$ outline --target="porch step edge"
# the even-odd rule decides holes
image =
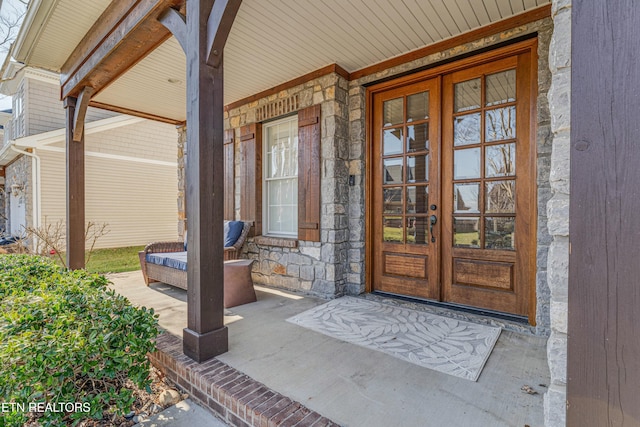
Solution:
[[[340,427],[336,423],[300,403],[285,396],[215,358],[199,364],[182,353],[182,339],[167,332],[162,332],[156,340],[157,351],[149,355],[150,361],[166,378],[189,394],[191,399],[214,413],[230,425],[237,427],[312,427]]]

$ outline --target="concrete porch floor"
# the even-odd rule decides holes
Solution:
[[[344,426],[499,426],[543,426],[543,394],[549,381],[546,357],[546,338],[531,336],[504,330],[501,335],[478,381],[472,382],[417,366],[384,354],[340,341],[286,322],[287,318],[325,302],[319,299],[256,286],[258,302],[228,309],[224,318],[229,330],[229,352],[217,358],[223,362],[271,388]],[[160,326],[180,338],[186,323],[186,292],[158,282],[145,287],[140,271],[109,275],[114,289],[135,304],[154,308],[159,315]],[[531,395],[521,390],[525,384],[539,393]]]

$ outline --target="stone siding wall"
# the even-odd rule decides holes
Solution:
[[[241,158],[239,139],[241,127],[262,120],[276,119],[313,105],[321,105],[321,242],[298,241],[297,247],[284,247],[265,239],[249,239],[246,256],[257,261],[254,265],[254,279],[257,283],[300,291],[326,297],[335,297],[345,293],[349,240],[348,208],[349,204],[349,138],[348,81],[337,74],[332,73],[231,110],[225,114],[225,129],[235,129],[236,169],[236,218],[239,219]]]
[[[544,398],[545,426],[550,427],[566,426],[566,389],[568,298],[569,223],[570,158],[570,111],[571,57],[571,0],[553,0],[552,5],[552,14],[554,29],[549,52],[549,66],[552,77],[548,98],[551,114],[551,130],[553,137],[551,160],[550,183],[552,197],[546,206],[549,232],[552,238],[547,264],[548,283],[551,293],[550,311],[551,323],[551,333],[547,348],[548,361],[551,377],[551,384]]]
[[[186,143],[187,133],[186,126],[179,126],[178,131],[177,158],[177,168],[178,190],[177,200],[178,214],[178,224],[177,228],[179,239],[184,240],[184,236],[186,229],[186,177],[185,173],[186,157]]]

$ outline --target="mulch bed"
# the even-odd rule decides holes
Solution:
[[[134,390],[135,400],[131,408],[131,412],[125,416],[105,412],[102,420],[96,420],[90,419],[81,421],[78,425],[80,427],[130,427],[134,425],[148,417],[157,413],[178,402],[162,402],[160,398],[162,392],[176,388],[154,367],[151,367],[150,375],[152,380],[150,387],[151,393],[146,390],[138,388],[131,382],[127,382],[127,387]],[[35,414],[30,421],[25,424],[25,427],[33,427],[40,426],[40,414]],[[187,398],[187,394],[182,394],[181,399]]]

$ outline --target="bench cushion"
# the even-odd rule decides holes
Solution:
[[[152,264],[161,265],[172,268],[177,269],[184,271],[187,271],[187,251],[181,252],[153,253],[146,254],[145,258],[147,262]]]
[[[224,221],[224,247],[231,247],[236,243],[242,232],[244,225],[243,221]]]
[[[238,240],[242,232],[244,225],[244,221],[224,221],[224,230],[223,234],[224,240],[224,247],[230,247],[234,245]],[[187,249],[187,231],[185,231],[184,238],[184,246],[185,252]]]

